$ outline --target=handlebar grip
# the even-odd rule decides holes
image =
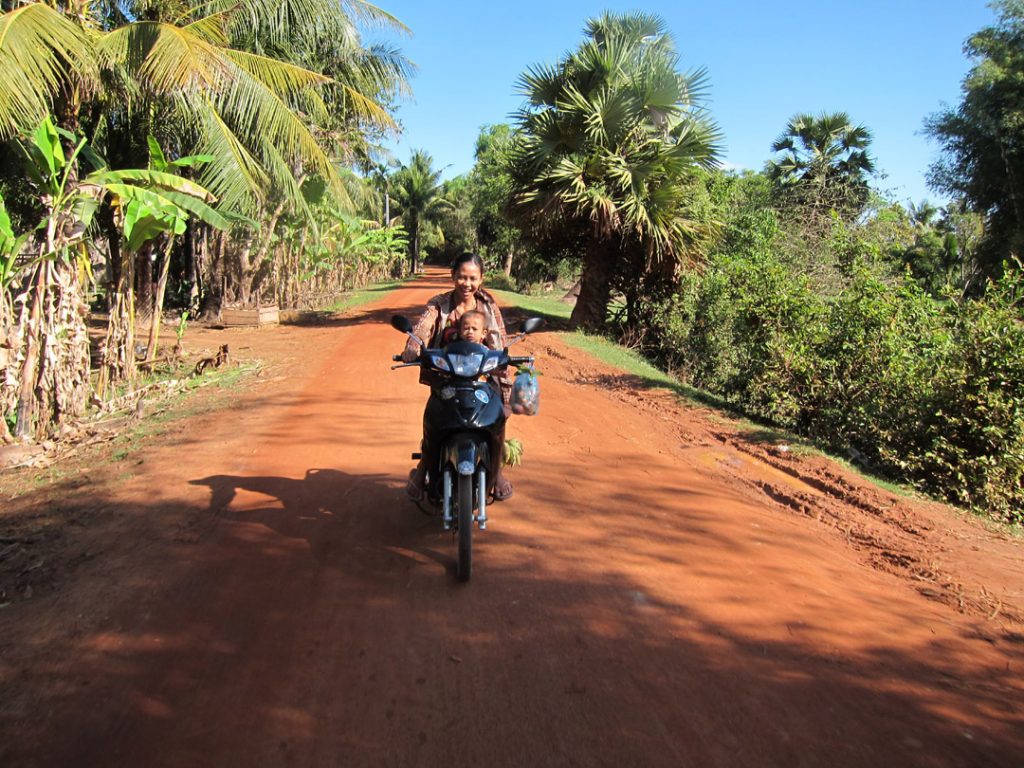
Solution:
[[[530,364],[534,362],[533,356],[527,356],[515,357],[509,356],[509,364],[515,365]]]
[[[402,356],[399,354],[397,354],[392,356],[392,360],[395,362],[402,362]]]

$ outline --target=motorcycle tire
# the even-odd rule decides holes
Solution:
[[[457,577],[460,581],[467,581],[471,578],[472,552],[473,512],[474,503],[472,475],[459,475],[456,496],[458,539]]]

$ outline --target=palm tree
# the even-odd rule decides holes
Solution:
[[[909,202],[908,212],[911,223],[918,229],[928,229],[934,226],[939,216],[942,211],[936,206],[926,199],[924,199],[919,203]]]
[[[586,243],[580,292],[571,320],[575,327],[600,328],[605,324],[613,277],[623,264],[640,262],[645,270],[662,263],[674,264],[693,255],[703,230],[687,213],[687,184],[695,167],[713,168],[720,136],[700,105],[705,86],[705,72],[681,73],[673,41],[660,17],[638,13],[626,15],[605,14],[588,22],[581,47],[555,65],[532,67],[520,79],[520,89],[528,101],[516,116],[521,137],[510,158],[514,210],[532,227],[578,229]]]
[[[767,173],[783,194],[799,204],[821,212],[832,210],[851,216],[858,215],[867,201],[869,176],[874,173],[874,162],[868,151],[872,138],[871,132],[862,125],[853,125],[847,113],[837,112],[818,115],[798,114],[790,120],[784,132],[772,145],[772,151],[783,155],[767,164]]]
[[[271,221],[265,230],[268,243],[283,206],[302,207],[301,179],[315,173],[340,200],[347,199],[337,161],[370,130],[377,133],[396,127],[385,106],[403,87],[408,65],[397,51],[361,48],[352,19],[358,18],[400,27],[394,18],[362,0],[127,0],[115,4],[84,1],[66,6],[29,1],[0,16],[0,66],[5,82],[0,91],[0,142],[30,130],[49,114],[56,115],[61,126],[107,139],[93,148],[108,156],[120,155],[114,169],[145,165],[147,134],[154,133],[174,157],[193,154],[210,156],[197,175],[199,184],[218,198],[218,209],[248,215],[249,222]],[[82,289],[73,280],[54,284],[55,291]],[[78,182],[77,164],[72,161],[67,177],[72,189]],[[46,286],[37,281],[33,290],[44,296]],[[332,55],[317,59],[318,46]]]
[[[410,240],[410,263],[412,274],[419,269],[422,236],[424,226],[438,222],[441,212],[450,204],[442,197],[441,170],[434,170],[432,157],[424,150],[414,150],[409,165],[401,167],[391,178],[391,188],[394,201],[401,212],[401,217]]]

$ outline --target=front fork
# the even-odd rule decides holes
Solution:
[[[480,530],[486,530],[488,520],[487,513],[487,469],[482,464],[477,467],[475,490],[477,496],[476,501],[477,513],[474,517]],[[453,475],[451,465],[446,465],[442,474],[442,516],[443,530],[452,530],[454,520],[453,507]]]
[[[452,470],[450,465],[446,465],[443,470],[442,475],[442,515],[443,529],[447,531],[452,529],[453,520],[452,503],[452,489],[453,485]]]

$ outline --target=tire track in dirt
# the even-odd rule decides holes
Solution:
[[[970,561],[944,567],[939,564],[950,550],[949,539],[959,536],[981,537],[990,549],[1001,548],[1005,559],[1018,560],[1019,543],[995,533],[984,535],[980,523],[957,520],[950,509],[939,504],[904,499],[867,482],[820,456],[795,453],[764,442],[745,439],[742,427],[723,428],[701,418],[706,409],[681,406],[668,390],[650,390],[638,376],[575,369],[563,373],[580,385],[599,389],[641,411],[675,423],[680,441],[688,447],[689,459],[729,476],[781,507],[836,531],[838,541],[862,554],[864,563],[877,570],[903,577],[922,595],[967,614],[999,622],[1006,637],[1018,637],[1024,629],[1024,593],[1001,590],[977,577],[975,561],[984,555],[971,554]],[[550,346],[545,350],[556,360],[567,360],[565,353]],[[738,463],[736,453],[750,460]],[[994,574],[994,585],[1002,580]]]

